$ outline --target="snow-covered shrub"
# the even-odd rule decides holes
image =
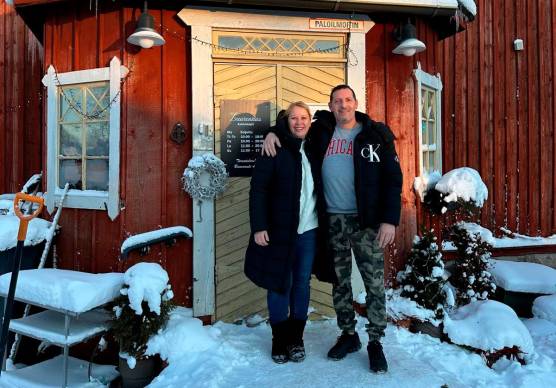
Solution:
[[[459,305],[463,305],[473,301],[484,300],[488,299],[496,291],[496,286],[489,271],[491,265],[490,260],[491,252],[490,254],[491,245],[482,239],[479,233],[470,233],[464,226],[461,222],[454,225],[450,231],[450,240],[455,245],[457,253],[455,264],[455,269],[450,279],[451,284],[457,289],[457,301]]]
[[[444,312],[443,306],[445,299],[445,295],[443,288],[445,283],[444,276],[444,264],[437,243],[437,239],[434,233],[434,229],[423,233],[423,237],[415,236],[412,248],[404,270],[398,273],[397,279],[400,284],[401,292],[401,297],[406,297],[414,301],[419,305],[425,308],[434,311],[435,318],[442,319]]]
[[[443,214],[449,211],[454,211],[460,209],[465,213],[470,216],[477,212],[483,205],[488,196],[488,190],[477,171],[468,167],[462,167],[450,171],[443,175],[434,186],[434,188],[427,190],[424,196],[424,204],[428,207],[430,211],[436,214]]]
[[[175,307],[171,300],[173,296],[167,272],[157,263],[138,263],[127,270],[124,276],[124,286],[120,291],[121,295],[115,300],[112,312],[111,330],[113,335],[120,347],[120,356],[127,359],[132,369],[136,359],[144,357],[149,338],[165,327],[168,320],[170,311]]]

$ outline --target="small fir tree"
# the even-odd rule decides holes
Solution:
[[[489,270],[491,264],[490,259],[492,246],[482,239],[479,233],[470,233],[461,222],[454,225],[450,231],[450,239],[455,246],[457,251],[457,255],[454,272],[450,279],[457,291],[457,301],[459,305],[464,305],[474,301],[487,299],[496,291],[496,286],[492,280],[492,276]]]
[[[442,255],[439,250],[436,237],[432,228],[430,231],[423,231],[423,237],[416,236],[404,271],[398,272],[398,279],[402,289],[401,296],[406,297],[414,301],[419,305],[427,309],[434,311],[436,318],[441,319],[444,314],[444,306],[445,296],[443,289],[445,283],[444,276],[444,264],[442,260]]]
[[[131,306],[127,293],[129,287],[125,284],[122,295],[115,299],[112,314],[111,328],[113,336],[119,344],[121,353],[125,353],[135,358],[142,358],[147,348],[147,343],[150,337],[166,326],[170,312],[176,307],[171,300],[173,293],[169,284],[161,295],[160,314],[151,310],[146,300],[141,303],[142,313],[138,314]]]

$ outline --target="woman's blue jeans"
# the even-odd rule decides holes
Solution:
[[[310,281],[313,263],[316,250],[316,240],[317,230],[316,228],[297,235],[296,246],[296,256],[293,263],[290,281],[291,287],[284,294],[268,290],[267,298],[270,324],[275,324],[287,320],[288,317],[298,320],[306,320],[308,311],[310,292]]]

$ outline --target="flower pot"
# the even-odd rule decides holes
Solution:
[[[156,375],[157,369],[157,358],[153,357],[137,359],[135,367],[133,369],[129,368],[126,359],[119,357],[119,369],[122,379],[122,388],[142,388],[148,385],[153,380]]]

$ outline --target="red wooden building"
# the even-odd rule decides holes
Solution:
[[[402,221],[387,266],[391,274],[401,267],[419,225],[441,222],[427,214],[413,190],[413,179],[427,170],[447,171],[465,165],[479,170],[490,192],[481,216],[482,225],[494,230],[502,226],[522,234],[547,236],[556,233],[555,127],[556,9],[552,2],[540,0],[507,0],[479,1],[473,22],[473,2],[453,0],[405,1],[356,0],[336,1],[255,1],[152,1],[147,5],[166,44],[147,49],[126,42],[135,29],[144,3],[137,1],[97,1],[15,0],[13,6],[0,1],[0,63],[2,86],[0,97],[0,192],[16,192],[30,175],[45,171],[44,190],[52,207],[64,179],[75,183],[66,203],[56,248],[61,267],[93,272],[121,271],[143,258],[135,255],[125,262],[118,261],[120,244],[128,236],[168,226],[185,225],[193,230],[194,238],[171,247],[154,246],[147,259],[160,262],[168,271],[178,302],[194,308],[194,314],[231,320],[264,308],[264,293],[249,283],[242,274],[242,259],[249,231],[246,199],[249,178],[234,176],[221,199],[199,203],[182,190],[180,178],[192,155],[223,150],[221,142],[230,109],[239,101],[249,108],[266,101],[270,120],[291,101],[304,100],[316,109],[326,104],[331,85],[347,82],[356,90],[362,111],[392,127],[404,174]],[[409,57],[392,53],[397,44],[395,32],[409,20],[416,26],[417,36],[426,46],[426,50]],[[314,282],[312,304],[321,312],[330,311],[330,289]],[[171,136],[178,123],[185,128],[185,142],[174,141]],[[67,101],[82,102],[78,116]],[[517,38],[524,42],[524,50],[513,48]]]

